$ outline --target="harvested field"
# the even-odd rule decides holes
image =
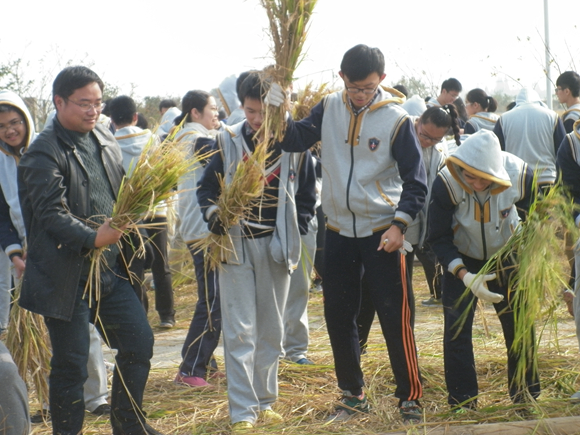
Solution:
[[[281,362],[279,375],[280,397],[274,409],[285,417],[285,422],[280,425],[256,428],[252,433],[263,434],[376,434],[404,431],[393,394],[395,387],[378,321],[372,327],[367,354],[362,357],[369,398],[373,409],[371,414],[353,418],[346,422],[325,425],[325,418],[339,396],[334,375],[332,356],[323,317],[322,294],[310,293],[311,342],[309,355],[318,365],[304,366]],[[417,306],[415,330],[425,390],[423,401],[426,423],[409,432],[419,434],[440,426],[456,427],[463,424],[516,422],[525,419],[518,415],[507,394],[506,353],[499,322],[493,308],[489,305],[475,316],[474,335],[480,394],[477,410],[462,414],[451,414],[447,405],[443,369],[442,340],[443,319],[441,309],[422,306],[420,302],[429,295],[421,267],[416,265],[414,283]],[[168,331],[154,327],[156,342],[154,361],[143,403],[153,427],[166,434],[229,434],[229,421],[225,380],[211,381],[216,387],[211,390],[197,390],[173,384],[180,357],[181,346],[189,325],[195,300],[195,285],[185,283],[176,288],[177,327]],[[540,357],[541,378],[543,391],[537,404],[526,419],[535,419],[574,416],[580,414],[580,406],[570,403],[569,396],[580,388],[580,359],[573,321],[563,303],[558,315],[558,331],[544,331]],[[85,434],[110,434],[108,419],[101,417],[97,418],[87,413]],[[52,431],[48,424],[33,425],[33,434],[48,434]],[[152,325],[158,325],[157,314],[151,310],[149,317]],[[220,353],[217,360],[223,369],[223,358]],[[32,413],[38,408],[34,402]]]

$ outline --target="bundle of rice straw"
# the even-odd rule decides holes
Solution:
[[[111,224],[112,228],[122,228],[126,227],[126,231],[131,231],[138,235],[138,228],[153,224],[139,224],[140,220],[153,213],[155,208],[162,202],[171,202],[175,197],[174,188],[180,179],[195,168],[200,160],[208,155],[197,155],[191,156],[187,149],[187,144],[175,140],[175,135],[179,129],[175,129],[163,143],[159,144],[155,136],[152,136],[138,159],[128,172],[130,176],[125,176],[121,184],[113,210]],[[98,301],[100,294],[100,274],[102,267],[103,253],[108,247],[104,247],[93,251],[91,258],[91,266],[87,283],[87,291]],[[137,255],[144,255],[144,246],[141,239],[140,246],[136,248]]]
[[[315,88],[311,81],[309,82],[304,89],[300,90],[297,95],[297,99],[294,103],[292,109],[292,116],[294,120],[300,120],[306,118],[310,113],[313,107],[321,101],[323,97],[333,92],[330,88],[327,83],[323,83],[319,88]]]
[[[260,0],[268,16],[270,35],[273,42],[275,64],[266,70],[266,78],[280,85],[285,90],[292,84],[293,74],[303,57],[302,50],[307,36],[308,24],[317,0]],[[265,112],[264,121],[262,127],[266,132],[272,132],[274,140],[282,141],[286,125],[285,121],[286,113],[290,109],[286,104],[279,107],[267,106]]]
[[[17,302],[20,294],[21,284],[16,285],[14,296],[15,300],[10,311],[10,326],[7,333],[6,344],[22,378],[28,385],[34,385],[38,402],[41,406],[48,402],[48,377],[50,370],[51,349],[49,336],[42,316],[21,308]]]
[[[221,193],[217,203],[218,208],[216,212],[224,227],[228,229],[247,217],[256,206],[260,207],[264,200],[265,163],[271,154],[270,143],[283,139],[286,128],[285,117],[290,108],[287,102],[279,107],[266,106],[262,125],[256,136],[262,139],[248,159],[240,161],[230,183],[226,184],[224,178],[220,180]],[[267,13],[270,24],[270,31],[274,45],[275,65],[264,71],[262,80],[276,82],[285,90],[291,85],[294,72],[302,58],[302,48],[306,38],[308,23],[317,0],[260,0]],[[212,268],[218,267],[234,253],[231,235],[216,235],[211,233],[196,244],[194,248],[204,252],[207,267]]]
[[[250,217],[251,210],[262,203],[264,198],[265,163],[272,153],[268,148],[267,142],[263,142],[256,146],[254,152],[245,159],[239,162],[230,183],[226,185],[224,177],[220,177],[219,181],[221,193],[216,204],[217,208],[216,213],[223,226],[227,229],[238,224],[243,220]],[[233,244],[230,234],[220,235],[209,233],[206,237],[195,244],[193,249],[204,251],[206,266],[210,269],[220,267],[222,263],[227,261],[230,255],[234,255]]]
[[[515,338],[510,352],[519,357],[514,380],[518,386],[526,386],[525,375],[529,367],[537,373],[538,365],[538,349],[543,330],[549,325],[557,326],[556,309],[561,305],[563,289],[567,288],[569,276],[566,269],[566,262],[563,256],[565,250],[566,238],[563,234],[568,233],[577,241],[579,233],[573,219],[574,203],[566,194],[563,186],[558,182],[554,187],[535,195],[526,220],[519,226],[503,248],[490,259],[480,273],[508,272],[504,265],[511,261],[514,271],[508,284],[508,297],[515,314]],[[541,326],[541,331],[537,336],[533,333],[536,322]]]

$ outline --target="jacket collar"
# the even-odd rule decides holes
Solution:
[[[115,140],[113,136],[107,134],[108,130],[104,125],[97,123],[91,132],[94,134],[97,140],[102,147],[113,145]],[[49,129],[54,129],[56,136],[60,139],[70,148],[75,148],[75,145],[72,141],[66,130],[58,120],[59,119],[55,116],[51,125],[46,128]]]

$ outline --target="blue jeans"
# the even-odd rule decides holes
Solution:
[[[83,385],[87,377],[87,365],[89,350],[89,322],[94,323],[103,338],[111,348],[117,350],[116,367],[113,378],[111,396],[111,421],[114,435],[142,435],[146,433],[143,426],[145,419],[141,409],[144,389],[147,381],[153,349],[153,335],[144,310],[127,279],[111,271],[103,272],[102,283],[102,296],[98,304],[98,318],[96,311],[97,303],[93,300],[90,308],[87,296],[83,298],[85,281],[81,280],[77,292],[77,298],[71,321],[45,317],[45,321],[50,335],[53,353],[49,379],[50,395],[50,409],[52,417],[53,434],[68,435],[76,435],[82,432],[85,409],[83,397]]]

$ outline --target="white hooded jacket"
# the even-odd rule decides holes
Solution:
[[[21,98],[12,91],[0,91],[0,104],[6,104],[15,107],[24,117],[28,132],[27,142],[20,155],[16,154],[10,146],[2,141],[0,141],[0,186],[10,209],[10,217],[21,241],[21,245],[11,245],[6,248],[7,255],[16,251],[22,251],[22,246],[25,240],[25,228],[19,201],[17,181],[17,167],[19,163],[21,154],[25,152],[30,144],[36,136],[34,122],[28,109]]]

